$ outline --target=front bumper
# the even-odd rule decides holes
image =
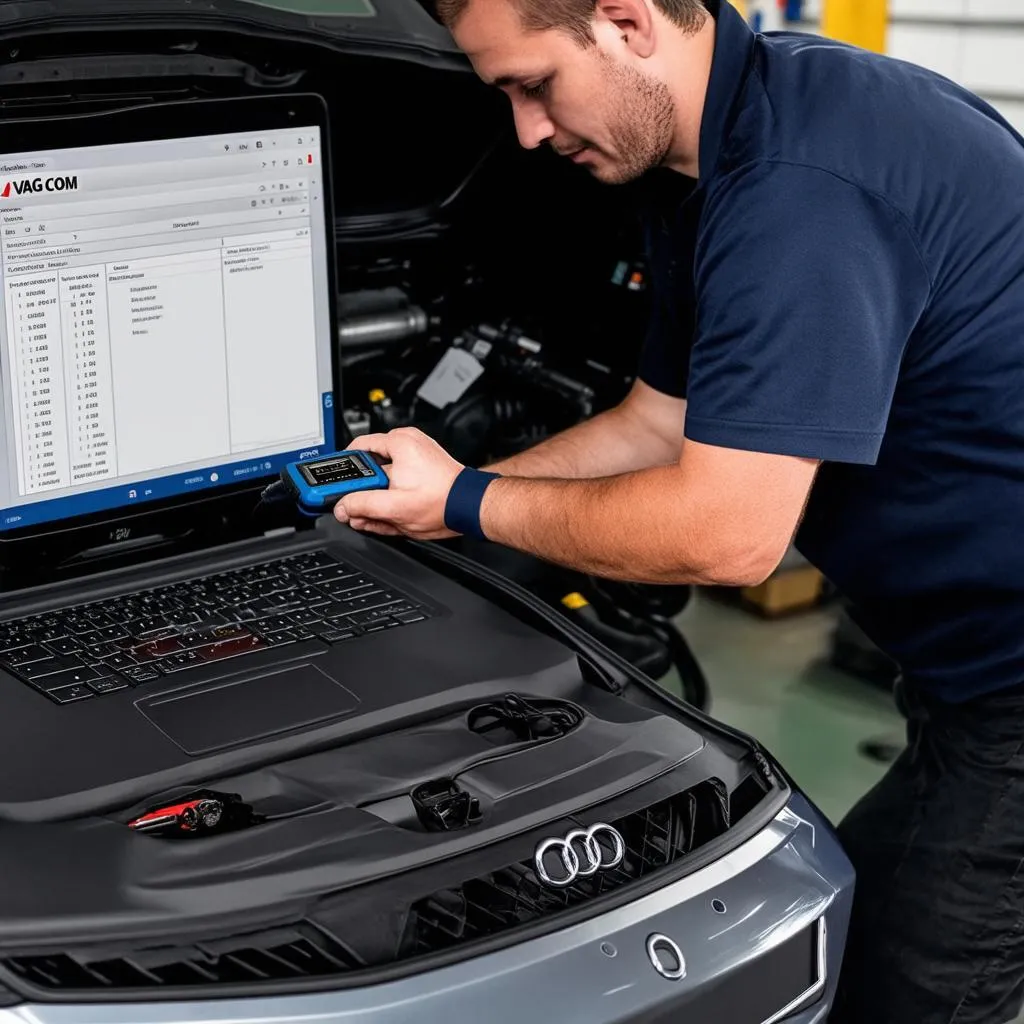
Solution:
[[[830,1008],[844,949],[853,893],[854,872],[825,821],[802,797],[797,795],[767,827],[720,860],[631,904],[549,935],[455,965],[386,984],[337,992],[233,1000],[104,1004],[27,1004],[0,1011],[0,1024],[262,1024],[458,1024],[480,1021],[489,1024],[518,1024],[543,1020],[584,1021],[588,1024],[711,1024],[725,1018],[714,1011],[716,993],[729,993],[730,1006],[755,963],[811,928],[820,944],[815,947],[812,984],[800,1000],[756,1013],[756,1024],[823,1024]],[[655,935],[674,942],[686,962],[683,977],[670,979],[655,969],[649,948]],[[659,941],[662,968],[679,966]]]

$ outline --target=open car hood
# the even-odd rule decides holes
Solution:
[[[106,33],[136,29],[172,28],[201,30],[230,24],[241,30],[287,38],[317,40],[345,51],[353,48],[382,55],[388,52],[434,66],[470,71],[470,66],[448,33],[414,0],[18,0],[0,5],[0,38],[29,30],[72,29],[77,32]]]

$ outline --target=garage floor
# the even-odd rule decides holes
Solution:
[[[835,822],[883,775],[886,766],[868,760],[858,750],[859,743],[873,739],[902,743],[902,721],[885,691],[832,668],[826,662],[836,612],[828,608],[769,622],[699,592],[678,621],[710,681],[713,716],[757,737],[778,759],[825,814]]]
[[[866,739],[902,743],[903,724],[889,696],[882,690],[831,668],[826,661],[836,612],[826,609],[769,622],[699,593],[678,621],[707,675],[712,693],[711,715],[758,738],[786,768],[798,784],[834,823],[884,774],[885,766],[871,761],[858,752],[858,745]],[[1024,1024],[1024,1010],[1014,1023]]]

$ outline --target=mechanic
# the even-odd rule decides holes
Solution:
[[[607,184],[649,179],[655,201],[650,234],[655,306],[636,385],[622,405],[486,471],[462,467],[428,437],[412,428],[359,438],[354,445],[391,458],[389,490],[348,496],[335,513],[355,529],[429,540],[469,532],[585,573],[644,582],[751,585],[772,574],[792,540],[853,603],[858,621],[903,668],[899,702],[908,715],[909,746],[839,828],[859,877],[849,945],[833,1022],[924,1024],[1009,1021],[1024,993],[1024,313],[1024,140],[979,99],[923,69],[807,35],[755,35],[735,10],[719,0],[439,0],[439,13],[483,80],[507,92],[523,146],[549,145]],[[687,185],[666,204],[663,178]]]

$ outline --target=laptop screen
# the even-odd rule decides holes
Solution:
[[[311,126],[0,155],[0,530],[12,530],[272,477],[288,460],[333,449],[332,345],[321,129]]]

